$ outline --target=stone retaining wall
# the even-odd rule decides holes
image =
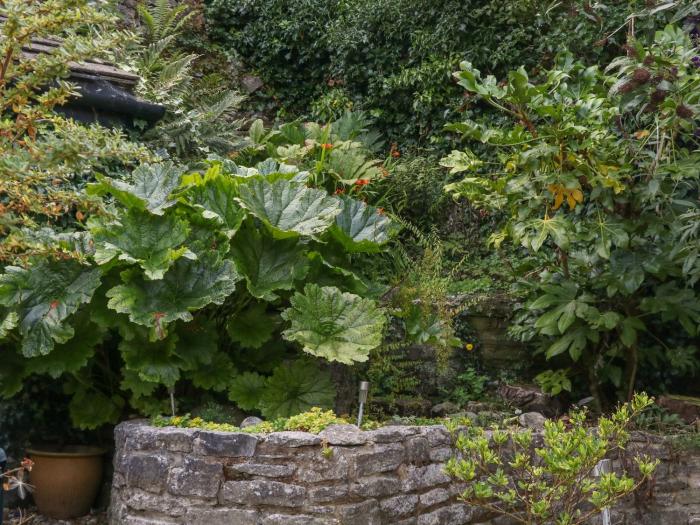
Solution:
[[[350,425],[331,427],[319,435],[300,432],[280,432],[264,436],[173,428],[154,428],[142,422],[127,422],[117,426],[115,463],[110,524],[149,525],[449,525],[492,523],[482,511],[459,503],[455,498],[461,487],[442,473],[442,464],[450,455],[449,436],[443,427],[389,427],[363,432]],[[663,459],[654,495],[628,504],[614,513],[614,523],[681,525],[700,525],[700,456],[671,457],[664,445],[654,443],[644,446]]]

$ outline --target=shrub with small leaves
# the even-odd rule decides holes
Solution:
[[[635,480],[627,471],[597,474],[597,464],[613,453],[623,449],[629,439],[628,428],[636,417],[652,404],[653,400],[645,394],[636,394],[632,401],[621,406],[609,417],[601,417],[593,430],[586,426],[586,411],[578,411],[571,414],[569,420],[547,421],[542,436],[536,436],[531,429],[493,427],[489,430],[473,427],[459,428],[454,424],[450,426],[454,436],[457,454],[446,466],[446,473],[467,485],[460,497],[465,502],[511,518],[519,523],[530,525],[573,525],[587,523],[589,519],[636,489],[652,476],[659,461],[643,456],[634,457],[640,476]]]

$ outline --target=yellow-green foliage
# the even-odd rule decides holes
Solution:
[[[330,425],[339,424],[348,424],[347,420],[336,416],[332,410],[325,411],[318,407],[314,407],[308,411],[288,418],[283,418],[272,421],[265,421],[259,424],[243,428],[230,424],[208,422],[199,417],[192,418],[188,415],[169,417],[158,416],[152,419],[152,425],[159,427],[173,426],[183,428],[195,428],[207,430],[230,432],[258,433],[265,434],[278,431],[303,431],[313,433],[319,433]]]

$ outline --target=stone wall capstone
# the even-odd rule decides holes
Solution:
[[[352,425],[335,425],[316,435],[303,432],[277,432],[266,436],[169,427],[155,428],[142,421],[121,423],[116,430],[116,447],[110,516],[110,525],[429,525],[504,524],[492,519],[481,510],[459,502],[456,497],[464,487],[443,474],[443,463],[451,456],[450,437],[443,426],[416,427],[390,426],[371,431],[361,431]],[[664,444],[644,442],[644,450],[662,458],[654,494],[647,499],[627,502],[613,512],[614,523],[642,525],[700,525],[700,454],[672,457]]]

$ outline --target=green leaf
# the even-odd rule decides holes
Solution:
[[[323,191],[306,187],[305,185],[281,179],[273,183],[258,179],[254,179],[240,187],[240,193],[239,202],[254,215],[271,228],[276,238],[284,238],[298,235],[313,236],[327,230],[331,225],[336,215],[340,214],[340,201]]]
[[[174,165],[171,161],[167,161],[157,164],[145,164],[138,167],[132,173],[133,185],[119,180],[100,176],[96,177],[99,182],[88,186],[88,193],[102,195],[109,193],[125,206],[130,209],[145,210],[156,215],[162,215],[166,209],[174,205],[178,201],[171,197],[172,192],[180,185],[180,181],[185,169]]]
[[[228,320],[226,327],[227,332],[230,338],[235,342],[246,348],[255,349],[259,348],[271,338],[275,329],[275,325],[272,320],[266,313],[266,303],[257,302]]]
[[[301,343],[305,352],[328,360],[349,364],[366,361],[370,351],[381,344],[385,319],[383,314],[373,301],[348,293],[344,293],[334,287],[320,287],[314,284],[306,284],[303,294],[297,292],[290,300],[291,306],[281,314],[284,319],[291,322],[291,327],[283,332],[284,339]]]
[[[266,390],[267,382],[266,378],[255,372],[245,372],[233,378],[229,387],[229,399],[237,404],[242,410],[254,410],[258,408],[264,391]]]
[[[222,352],[218,352],[212,356],[210,363],[200,365],[190,372],[189,376],[196,387],[208,390],[219,392],[226,390],[232,380],[237,374],[235,366],[229,357]]]
[[[633,346],[637,342],[638,336],[638,331],[642,331],[645,330],[645,325],[638,317],[628,317],[623,320],[621,324],[620,339],[625,346],[629,348]]]
[[[66,373],[76,373],[86,366],[95,353],[95,347],[103,341],[106,331],[102,328],[91,322],[89,312],[84,309],[77,316],[75,323],[75,336],[65,343],[56,344],[51,352],[47,355],[34,357],[26,361],[27,371],[33,374],[45,374],[55,379]]]
[[[389,240],[390,219],[377,208],[370,206],[359,200],[342,198],[342,211],[335,217],[335,223],[330,230],[332,234],[348,252],[375,252],[380,250],[381,246]]]
[[[174,333],[165,338],[155,341],[149,341],[143,330],[137,330],[131,338],[122,340],[118,346],[127,369],[138,374],[139,380],[172,387],[179,380],[182,362],[175,353],[178,337]]]
[[[232,256],[238,269],[245,277],[248,290],[254,297],[268,301],[275,301],[278,297],[275,290],[291,290],[294,286],[294,281],[303,279],[308,269],[308,262],[304,255],[304,248],[297,238],[274,239],[264,231],[259,230],[251,223],[245,227],[234,237],[231,248]]]
[[[454,150],[447,156],[440,160],[440,165],[444,167],[450,168],[450,174],[454,174],[466,171],[476,171],[474,170],[484,163],[472,152],[468,150],[462,151]]]
[[[235,199],[237,195],[236,183],[230,178],[223,175],[219,175],[207,179],[189,189],[187,193],[187,200],[196,207],[202,210],[202,216],[207,219],[212,219],[222,226],[227,237],[231,238],[240,227],[247,215],[245,211]]]
[[[109,299],[108,307],[118,312],[127,314],[132,322],[152,328],[159,339],[166,335],[166,324],[179,319],[187,322],[193,319],[191,312],[200,309],[209,304],[221,304],[235,289],[235,283],[241,279],[230,260],[221,260],[213,252],[193,261],[182,259],[177,261],[171,270],[167,272],[162,280],[154,281],[145,280],[138,272],[130,271],[122,272],[125,283],[109,290],[106,295]]]
[[[355,184],[359,179],[370,180],[381,176],[382,172],[377,160],[368,160],[362,151],[345,149],[332,150],[332,151],[326,162],[326,167],[330,173],[335,174],[343,184],[350,185]]]
[[[106,424],[115,424],[119,419],[124,403],[124,399],[117,395],[110,397],[103,393],[95,389],[85,386],[80,386],[77,391],[73,396],[69,404],[69,411],[73,424],[77,427],[84,430],[91,429],[95,429]]]
[[[264,416],[268,419],[283,417],[289,417],[306,411],[313,407],[332,408],[335,396],[335,390],[330,378],[330,374],[319,370],[315,364],[306,360],[298,360],[291,364],[283,364],[277,367],[269,379],[263,392],[260,408]]]
[[[11,266],[5,268],[5,273],[0,276],[0,305],[11,307],[18,317],[19,329],[22,340],[22,352],[27,358],[47,354],[53,350],[55,343],[64,343],[73,337],[74,331],[67,319],[78,310],[81,304],[90,302],[93,294],[100,284],[100,269],[92,269],[71,260],[56,262],[44,261],[27,269]]]
[[[19,317],[17,313],[13,311],[10,311],[5,314],[0,323],[0,339],[4,338],[18,325],[19,321]]]
[[[187,240],[189,229],[187,222],[172,216],[157,216],[141,211],[132,211],[121,217],[119,222],[97,225],[93,225],[91,229],[96,245],[95,261],[101,265],[108,263],[116,256],[121,260],[139,264],[149,279],[161,279],[173,263],[181,257],[196,258],[183,243]]]

